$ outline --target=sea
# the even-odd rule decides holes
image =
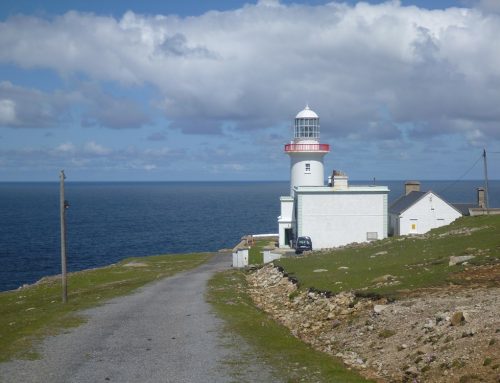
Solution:
[[[289,195],[289,182],[67,182],[65,183],[65,197],[70,205],[66,212],[67,222],[67,249],[68,271],[75,271],[112,264],[127,257],[196,252],[213,252],[225,248],[231,248],[246,234],[277,233],[277,218],[280,213],[279,196]],[[43,277],[60,273],[60,231],[59,182],[35,183],[0,183],[0,291],[16,289],[24,284],[31,284]],[[483,181],[421,181],[421,190],[432,190],[450,202],[476,202],[476,187],[483,187]],[[376,185],[386,185],[390,188],[389,203],[403,194],[404,181],[376,181]],[[500,207],[500,181],[489,181],[490,207]],[[351,181],[350,184],[373,184],[375,181]]]

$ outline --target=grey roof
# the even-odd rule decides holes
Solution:
[[[389,208],[389,213],[394,214],[399,214],[406,210],[415,203],[423,197],[428,192],[417,191],[413,191],[405,195],[402,196],[392,203]]]
[[[469,215],[468,210],[466,214],[459,208],[455,204],[451,204],[431,190],[426,192],[420,191],[413,191],[406,195],[402,196],[392,203],[389,208],[389,214],[400,214],[406,210],[413,205],[427,194],[432,192],[435,196],[439,198],[462,215]]]
[[[479,206],[478,204],[470,203],[452,203],[453,206],[463,214],[461,215],[468,216],[470,215],[469,209],[474,208],[478,208]]]

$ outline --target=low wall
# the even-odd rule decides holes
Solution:
[[[470,216],[490,215],[500,215],[500,208],[480,209],[482,208],[473,208],[469,209]]]

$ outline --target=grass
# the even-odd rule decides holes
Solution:
[[[368,382],[353,371],[345,369],[340,362],[323,353],[316,351],[290,334],[288,329],[280,325],[254,306],[246,291],[246,283],[244,271],[230,270],[215,275],[209,282],[207,297],[219,315],[226,320],[226,325],[230,331],[234,331],[255,347],[259,359],[271,365],[280,379],[289,382],[305,381],[310,382]]]
[[[113,265],[101,268],[72,273],[68,277],[68,304],[61,304],[61,287],[60,278],[50,277],[36,284],[22,289],[0,293],[0,362],[14,358],[29,359],[37,358],[37,354],[33,350],[33,344],[45,336],[55,334],[67,328],[76,326],[84,322],[83,318],[77,315],[77,311],[101,304],[108,299],[118,296],[128,294],[137,288],[157,279],[172,275],[178,272],[193,268],[207,260],[211,255],[207,253],[200,254],[168,255],[134,258],[129,258]],[[136,267],[125,266],[132,262],[136,262]]]
[[[254,264],[262,264],[263,262],[263,256],[262,251],[264,247],[270,244],[270,240],[256,240],[253,246],[250,248],[249,253],[249,263],[250,265]],[[272,244],[275,241],[271,241]]]
[[[475,265],[498,265],[500,261],[500,215],[494,216],[464,217],[447,226],[432,231],[423,237],[402,237],[390,238],[372,243],[368,245],[348,248],[325,252],[313,253],[311,256],[284,258],[274,262],[284,268],[288,274],[296,276],[304,288],[313,287],[320,290],[335,292],[346,290],[354,290],[366,294],[379,294],[389,296],[396,296],[405,290],[438,286],[451,283],[467,283],[459,274],[468,266],[461,265],[449,266],[449,257],[471,254],[476,257],[468,263]],[[468,228],[478,228],[469,235],[462,233]],[[314,272],[315,269],[327,269],[327,272]]]

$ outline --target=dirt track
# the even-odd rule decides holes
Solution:
[[[203,300],[207,281],[214,272],[228,268],[230,264],[229,256],[216,255],[213,259],[197,268],[146,286],[133,295],[113,299],[102,306],[83,312],[89,318],[87,323],[64,334],[48,338],[39,346],[43,359],[31,361],[16,361],[0,364],[0,382],[62,382],[187,382],[256,382],[277,381],[271,375],[271,369],[254,358],[251,350],[242,339],[224,332],[222,322],[212,313],[211,307]]]

